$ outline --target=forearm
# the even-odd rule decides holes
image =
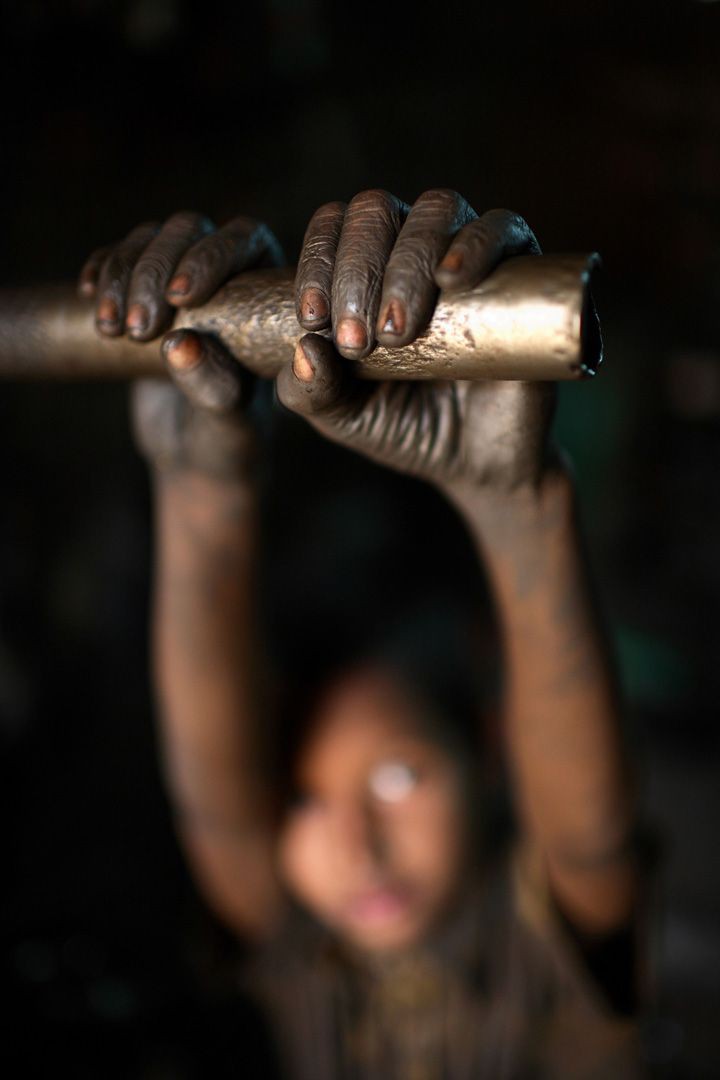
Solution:
[[[196,471],[155,474],[156,542],[153,632],[154,671],[159,702],[164,759],[173,800],[180,815],[223,829],[236,829],[250,822],[260,811],[259,758],[257,711],[259,690],[253,589],[257,535],[256,496],[250,483],[217,481]]]
[[[608,647],[596,608],[580,532],[572,483],[563,472],[548,473],[538,490],[529,488],[499,497],[474,497],[466,492],[457,501],[482,554],[494,592],[504,649],[505,675],[504,715],[508,757],[521,819],[566,885],[573,875],[588,881],[596,875],[596,891],[608,881],[608,867],[612,867],[614,899],[608,904],[598,895],[601,910],[628,905],[630,883],[626,864],[627,842],[633,826],[633,793],[621,737],[619,696]]]

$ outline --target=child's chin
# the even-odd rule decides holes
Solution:
[[[424,920],[409,917],[400,921],[368,926],[352,925],[343,927],[342,934],[352,944],[359,949],[370,952],[390,952],[408,949],[419,945],[426,935],[427,929]]]

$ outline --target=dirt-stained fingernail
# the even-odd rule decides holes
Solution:
[[[439,269],[453,273],[457,273],[462,268],[463,262],[463,252],[455,251],[447,254],[439,264]]]
[[[146,307],[142,304],[137,303],[131,306],[128,312],[126,323],[131,332],[141,333],[146,330],[149,322],[149,315]]]
[[[167,292],[169,296],[183,297],[189,293],[191,285],[191,279],[189,274],[182,273],[172,278],[167,288]]]
[[[168,361],[174,369],[181,371],[189,370],[199,364],[202,358],[202,343],[196,334],[185,332],[181,332],[165,339],[163,347]]]
[[[400,335],[404,333],[406,328],[406,314],[403,303],[393,298],[388,305],[384,314],[380,319],[380,326],[383,333],[390,333]]]
[[[323,293],[318,288],[309,288],[304,291],[301,302],[301,312],[302,320],[306,322],[317,322],[327,319],[329,311],[327,300]]]
[[[295,350],[292,367],[296,378],[300,381],[308,383],[312,381],[315,373],[314,368],[310,360],[301,343],[298,343]]]
[[[109,297],[104,297],[100,302],[97,309],[96,320],[99,324],[111,327],[117,325],[119,317],[119,309],[116,301]]]
[[[339,347],[351,350],[360,350],[366,348],[368,343],[368,339],[366,327],[359,319],[352,317],[344,317],[338,324],[335,337],[336,342]]]

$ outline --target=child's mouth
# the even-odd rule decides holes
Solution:
[[[395,921],[406,915],[411,906],[411,895],[409,889],[398,886],[378,888],[367,890],[354,894],[346,905],[346,913],[353,922],[365,924],[376,924]]]

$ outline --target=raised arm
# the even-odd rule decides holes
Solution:
[[[548,877],[556,902],[577,929],[593,935],[608,932],[628,922],[637,901],[636,867],[631,843],[634,831],[634,803],[630,772],[621,737],[619,693],[592,586],[572,479],[567,470],[556,465],[542,470],[537,479],[512,490],[482,491],[469,486],[447,490],[466,520],[482,557],[494,592],[503,643],[505,671],[504,713],[506,745],[519,819],[544,856]]]
[[[164,770],[180,837],[201,890],[214,911],[239,934],[254,937],[269,931],[278,912],[279,894],[273,869],[274,831],[263,768],[261,654],[257,639],[254,596],[258,526],[254,475],[255,439],[245,412],[253,382],[212,338],[181,331],[167,335],[162,344],[169,380],[140,382],[133,390],[133,418],[137,441],[150,466],[155,513],[155,566],[153,604],[153,660]],[[215,290],[229,273],[274,256],[274,243],[266,230],[240,218],[217,232],[199,215],[176,215],[162,228],[145,226],[116,248],[89,261],[81,279],[83,293],[96,293],[99,331],[114,334],[127,331],[143,339],[157,335],[167,325],[173,304],[199,303]]]
[[[632,794],[621,746],[617,692],[588,577],[571,479],[546,446],[554,403],[554,388],[547,384],[493,383],[388,383],[369,387],[353,381],[341,358],[363,355],[376,339],[387,345],[404,345],[424,330],[439,289],[470,288],[509,255],[540,251],[525,221],[504,210],[477,216],[456,192],[428,191],[410,209],[386,192],[365,192],[346,207],[334,203],[320,211],[309,227],[298,278],[298,309],[307,329],[333,324],[338,352],[322,336],[307,334],[277,383],[281,399],[328,437],[356,449],[379,462],[435,483],[459,509],[474,537],[493,584],[505,650],[505,713],[508,751],[521,825],[542,853],[556,903],[579,930],[602,934],[625,924],[636,902],[636,876],[629,845],[633,824]]]

